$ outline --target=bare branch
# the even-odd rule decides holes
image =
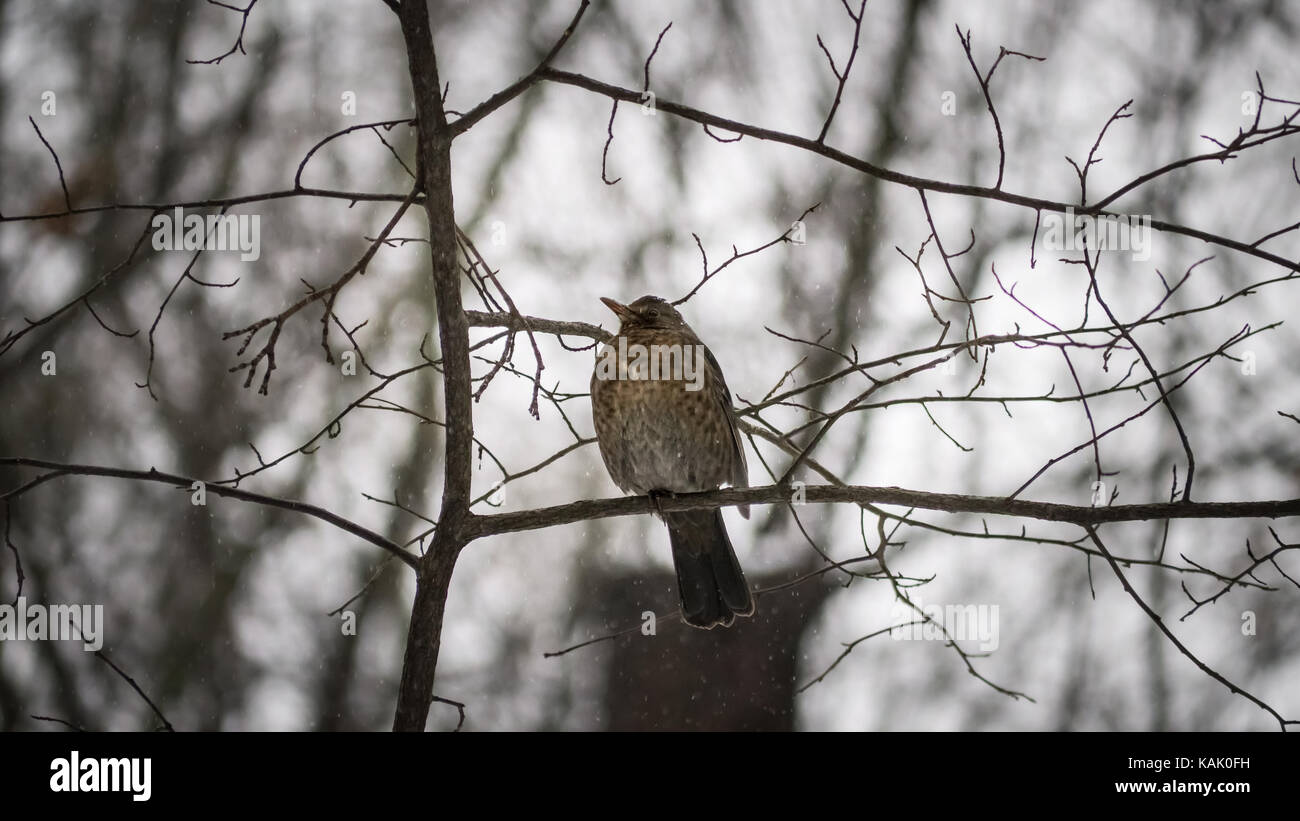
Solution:
[[[832,56],[818,34],[817,42],[829,62],[831,70],[837,80],[836,92],[830,109],[815,142],[823,144],[842,99],[843,93],[859,49],[861,28],[867,0],[861,0],[858,11],[855,15],[847,4],[847,0],[844,0],[845,11],[854,23],[852,47],[844,69],[842,73],[837,70]]]
[[[323,508],[303,502],[279,498],[226,486],[216,482],[202,482],[196,478],[152,470],[144,471],[92,465],[67,463],[23,457],[0,456],[0,465],[41,468],[51,471],[17,488],[0,494],[0,501],[9,501],[50,479],[72,475],[108,477],[166,484],[188,491],[200,481],[207,491],[219,496],[301,513],[317,518],[354,535],[391,553],[412,568],[416,567],[416,559],[389,539]]]
[[[1165,502],[1098,507],[1029,501],[1011,498],[932,493],[898,488],[807,485],[802,488],[807,503],[874,503],[948,512],[1014,516],[1045,521],[1091,524],[1172,519],[1280,518],[1300,515],[1300,499],[1265,501],[1210,502]],[[645,514],[657,511],[647,496],[585,500],[524,511],[476,516],[466,528],[473,538],[564,525],[588,519]],[[792,485],[774,485],[741,489],[731,488],[703,493],[678,494],[661,501],[659,509],[669,512],[751,504],[785,504],[796,493]]]
[[[573,34],[590,4],[590,0],[581,0],[578,10],[556,42],[535,69],[508,87],[493,95],[487,100],[470,110],[449,126],[450,135],[454,137],[467,131],[481,120],[517,97],[542,79],[542,72],[558,55]]]
[[[71,212],[73,208],[60,160],[56,152],[41,132],[33,118],[29,115],[29,121],[36,132],[39,138],[51,155],[55,163],[64,197],[66,210]]]
[[[259,0],[250,0],[247,7],[241,8],[216,0],[207,0],[211,4],[241,14],[241,23],[236,40],[226,52],[213,58],[205,60],[197,60],[187,59],[186,62],[190,64],[219,64],[227,57],[231,56],[237,51],[241,54],[246,54],[243,43],[244,36],[250,13]]]
[[[1269,705],[1233,683],[1203,662],[1181,642],[1164,622],[1160,615],[1146,603],[1133,587],[1120,568],[1118,563],[1098,536],[1095,525],[1084,525],[1089,537],[1104,556],[1125,591],[1179,652],[1193,662],[1200,670],[1226,687],[1234,694],[1242,696],[1271,715],[1278,722],[1280,729],[1285,731],[1288,726],[1300,725],[1300,720],[1288,720]]]
[[[1123,217],[1123,214],[1109,212],[1097,206],[1085,206],[1012,193],[999,189],[924,178],[887,169],[810,139],[732,120],[670,101],[660,99],[655,102],[657,110],[692,121],[762,140],[780,143],[805,150],[879,179],[917,189],[986,199],[1038,210],[1064,214],[1068,209],[1078,215]],[[1248,243],[1164,220],[1152,219],[1149,224],[1156,230],[1198,239],[1269,262],[1291,271],[1300,272],[1300,262],[1253,247]],[[639,102],[641,92],[608,84],[583,75],[549,68],[542,71],[542,79],[580,88],[620,101]]]
[[[1006,152],[1001,124],[993,102],[989,86],[993,75],[1000,62],[1007,56],[1015,56],[1034,61],[1042,62],[1046,59],[1021,52],[1009,50],[1004,47],[999,47],[999,54],[985,74],[981,74],[973,57],[971,41],[971,34],[969,28],[964,34],[958,25],[957,32],[968,62],[979,84],[995,128],[999,157],[997,178],[993,188],[1000,191],[1002,185],[1006,158]]]

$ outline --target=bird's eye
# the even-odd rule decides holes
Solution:
[[[648,319],[653,320],[659,318],[660,312],[656,309],[652,308],[647,310],[645,315]]]

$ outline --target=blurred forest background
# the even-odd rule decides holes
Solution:
[[[474,541],[456,566],[435,693],[465,704],[467,730],[681,727],[836,729],[1271,729],[1273,720],[1198,671],[1157,632],[1104,567],[1067,548],[906,529],[893,571],[934,580],[916,593],[922,602],[997,605],[1000,646],[977,669],[1036,701],[1013,700],[976,681],[943,643],[871,639],[806,690],[850,641],[886,626],[896,614],[890,585],[829,574],[760,600],[760,614],[729,631],[693,632],[678,625],[545,657],[677,607],[665,529],[641,515]],[[875,358],[933,343],[937,330],[908,260],[930,231],[915,194],[791,148],[747,139],[723,145],[689,122],[621,104],[601,181],[609,99],[543,82],[454,143],[456,221],[484,253],[524,314],[614,326],[597,297],[682,296],[700,279],[696,233],[714,261],[777,238],[810,205],[805,245],[784,244],[734,264],[681,308],[721,362],[738,403],[757,402],[808,350],[764,328]],[[386,729],[391,725],[414,578],[379,550],[315,519],[211,497],[203,508],[166,486],[73,476],[44,484],[10,506],[9,536],[22,558],[28,601],[104,604],[106,650],[180,729]],[[250,15],[241,52],[207,65],[235,42],[241,17],[205,2],[0,2],[0,214],[60,211],[59,177],[28,116],[59,154],[73,204],[171,202],[287,189],[310,146],[349,125],[413,116],[406,59],[395,16],[377,0],[261,2]],[[992,184],[999,155],[988,112],[956,33],[970,28],[981,68],[1005,46],[1046,61],[1004,60],[992,83],[1007,147],[1006,190],[1057,199],[1078,198],[1074,170],[1115,108],[1133,98],[1132,117],[1111,127],[1089,182],[1098,193],[1249,126],[1256,70],[1278,97],[1300,97],[1299,5],[1276,2],[870,2],[858,55],[827,142],[887,168],[957,182]],[[225,289],[183,282],[157,317],[191,254],[150,250],[92,299],[103,323],[136,336],[113,337],[82,307],[36,329],[0,359],[0,454],[222,477],[298,448],[376,382],[325,362],[316,308],[285,325],[268,397],[244,388],[230,332],[337,278],[392,216],[394,204],[289,196],[232,210],[261,216],[261,259],[205,253],[192,273]],[[814,136],[836,92],[818,34],[842,68],[853,30],[839,2],[595,3],[556,66],[636,89],[657,34],[672,20],[650,70],[655,94],[744,122]],[[1300,496],[1300,435],[1279,410],[1300,414],[1296,283],[1283,281],[1207,314],[1144,334],[1149,352],[1165,367],[1214,348],[1242,327],[1288,322],[1247,342],[1256,370],[1213,360],[1175,398],[1198,452],[1198,501]],[[986,405],[887,406],[846,418],[819,452],[853,483],[994,496],[1009,494],[1048,459],[1088,438],[1088,421],[1075,404]],[[243,487],[316,503],[403,543],[428,525],[384,500],[437,515],[440,430],[376,401]],[[1132,568],[1143,594],[1203,660],[1292,718],[1299,712],[1300,622],[1296,588],[1267,567],[1260,576],[1279,591],[1236,590],[1179,623],[1190,602],[1217,589],[1205,580]],[[992,265],[1020,298],[1061,322],[1076,321],[1086,278],[1041,247],[1029,268],[1034,213],[977,199],[930,196],[936,224],[950,249],[976,243],[955,265],[966,292],[981,296],[981,333],[1046,329],[996,288]],[[0,327],[6,332],[57,308],[123,259],[142,230],[148,211],[107,211],[74,218],[0,224]],[[149,729],[157,719],[124,681],[73,642],[0,642],[0,728],[54,728],[32,714],[99,729]],[[576,2],[451,1],[434,4],[434,31],[449,108],[465,111],[533,68],[574,13]],[[1295,220],[1300,200],[1286,140],[1224,164],[1201,164],[1161,179],[1117,206],[1249,241]],[[418,364],[421,339],[436,327],[427,249],[416,242],[383,249],[335,308],[379,370]],[[1107,254],[1103,270],[1118,313],[1136,318],[1194,261],[1213,254],[1168,307],[1191,307],[1284,272],[1259,260],[1158,233],[1149,261]],[[475,435],[513,472],[593,434],[585,396],[531,419],[529,381],[502,373],[475,406]],[[1165,501],[1182,451],[1167,417],[1154,413],[1102,442],[1119,502]],[[724,514],[751,583],[774,585],[824,564],[785,509],[759,506],[750,520]],[[410,177],[373,131],[359,130],[315,154],[302,179],[309,187],[405,195]],[[494,495],[506,511],[618,494],[590,443]],[[1168,529],[1166,552],[1233,574],[1249,563],[1244,546],[1271,547],[1266,521],[1178,521]],[[987,394],[1073,392],[1070,374],[1052,352],[1000,351],[989,359]],[[864,537],[857,508],[821,504],[800,511],[807,534],[839,560],[863,553]],[[1054,465],[1023,496],[1086,505],[1093,494],[1090,453]],[[541,336],[547,388],[585,395],[592,358]],[[979,369],[963,358],[953,374],[925,373],[890,396],[966,393]],[[380,395],[437,416],[439,382],[425,369]],[[1112,549],[1148,556],[1166,535],[1158,522],[1109,528]],[[802,384],[837,367],[834,355],[814,354],[794,376]],[[476,450],[476,491],[490,492],[502,470]],[[409,165],[414,132],[402,125],[381,134]],[[1,550],[0,600],[17,593],[12,553]],[[1097,359],[1081,377],[1096,387],[1122,376]],[[435,703],[429,728],[457,727],[457,709]],[[426,225],[413,208],[393,234],[422,237]],[[335,609],[352,600],[358,635],[345,636]],[[926,515],[942,526],[980,529],[979,517]],[[812,406],[836,407],[846,398],[829,389],[803,397]],[[1038,525],[1035,534],[1075,539],[1078,528]],[[1300,259],[1294,233],[1267,248]],[[1136,407],[1120,400],[1104,409],[1110,425]],[[529,375],[533,356],[521,337],[516,366]],[[40,374],[44,351],[57,352],[57,375]],[[751,484],[768,482],[761,460],[750,456]],[[1294,522],[1279,521],[1279,536],[1300,541]],[[32,474],[2,470],[6,490]],[[52,90],[58,113],[40,111]]]

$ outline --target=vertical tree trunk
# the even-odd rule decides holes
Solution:
[[[424,729],[433,695],[433,685],[440,646],[440,639],[446,601],[458,551],[443,549],[436,544],[421,563],[409,628],[393,729],[397,731],[418,732]]]
[[[461,300],[451,173],[451,139],[443,107],[433,39],[425,0],[402,0],[399,13],[407,54],[418,123],[417,172],[425,197],[444,384],[445,447],[443,495],[434,543],[421,561],[393,730],[422,731],[432,697],[446,599],[457,556],[466,542],[460,531],[467,518],[471,484],[472,404],[469,358],[468,327]]]

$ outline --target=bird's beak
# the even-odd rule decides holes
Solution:
[[[626,321],[632,319],[635,315],[629,307],[614,300],[609,298],[601,297],[601,301],[613,312],[618,316],[621,321]]]

